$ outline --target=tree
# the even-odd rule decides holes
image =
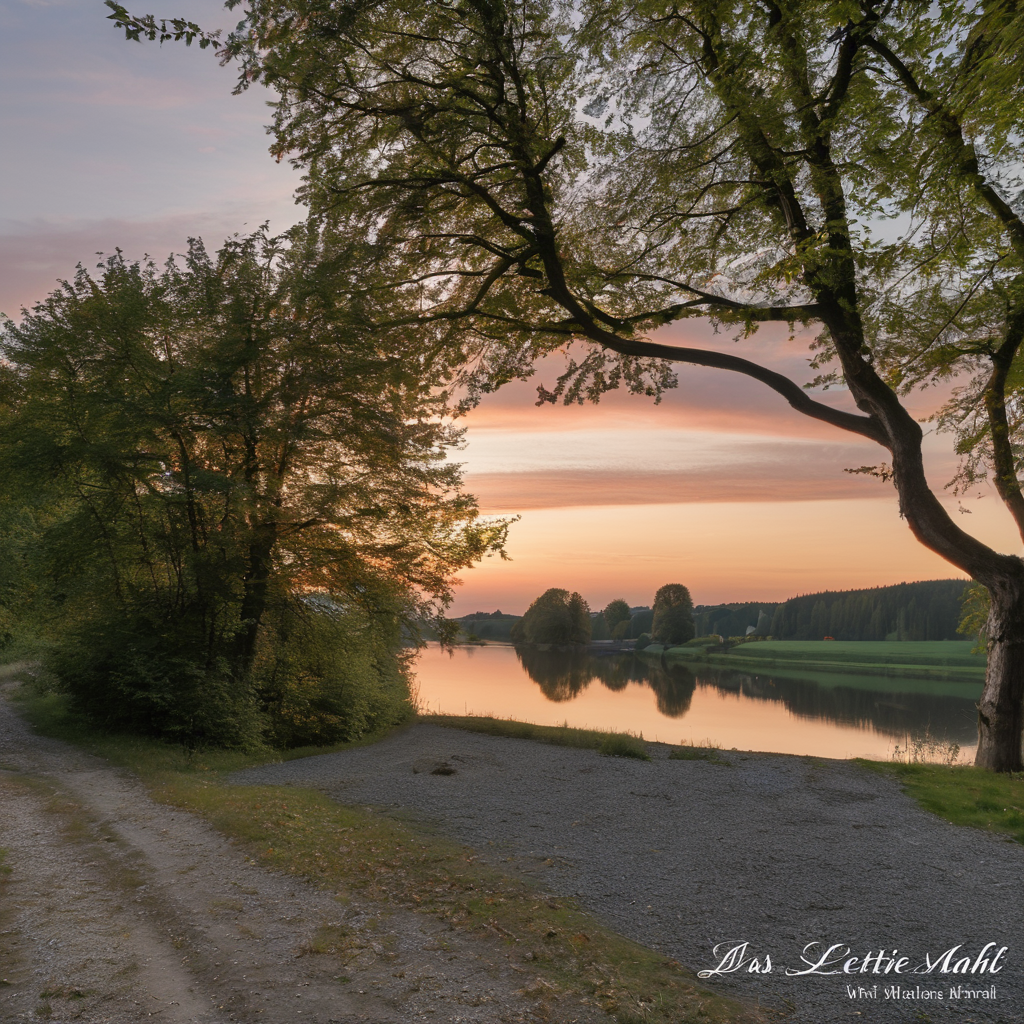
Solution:
[[[612,638],[606,623],[603,613],[599,612],[591,616],[591,639],[594,641],[606,641]]]
[[[1024,534],[1020,350],[1024,335],[1024,225],[1016,188],[1023,153],[1020,116],[1024,71],[1024,15],[1011,0],[886,5],[876,0],[737,0],[544,2],[393,0],[368,5],[327,0],[249,0],[243,24],[220,52],[241,62],[240,87],[259,79],[278,90],[273,151],[307,170],[300,196],[323,218],[341,195],[360,194],[368,226],[392,238],[409,260],[402,281],[417,297],[403,323],[446,327],[452,359],[473,368],[478,391],[529,373],[537,356],[579,341],[590,344],[540,400],[582,401],[619,386],[654,396],[674,381],[671,363],[715,367],[758,379],[803,414],[878,443],[892,461],[860,470],[891,481],[914,537],[989,590],[988,669],[979,708],[978,764],[999,771],[1020,770],[1024,701],[1024,563],[971,537],[947,512],[925,479],[921,428],[900,399],[915,387],[957,375],[965,380],[939,422],[957,433],[964,461],[958,481],[965,486],[985,471]],[[695,314],[748,334],[770,320],[812,331],[819,387],[843,383],[853,404],[843,409],[765,366],[724,351],[662,344],[646,336],[659,326]],[[109,3],[129,37],[213,39],[191,24],[135,17]]]
[[[592,634],[590,611],[588,604],[578,592],[573,592],[569,599],[570,635],[570,642],[577,644],[586,644],[590,642]]]
[[[590,641],[591,633],[589,609],[585,601],[579,594],[552,587],[534,600],[523,617],[513,628],[512,638],[514,642],[534,644],[585,644]]]
[[[692,601],[688,588],[679,584],[668,584],[658,590],[654,599],[652,641],[668,645],[680,645],[694,638],[695,632]]]
[[[0,457],[5,502],[36,516],[29,554],[45,590],[54,662],[79,707],[101,721],[196,741],[252,742],[262,733],[284,742],[320,742],[360,732],[406,701],[402,627],[448,602],[453,573],[500,545],[503,525],[481,523],[445,454],[458,437],[444,422],[445,402],[427,352],[415,361],[403,339],[369,329],[376,294],[367,270],[375,257],[371,242],[341,246],[300,230],[289,245],[260,233],[228,241],[214,258],[195,240],[181,262],[132,264],[118,254],[103,262],[96,277],[83,270],[3,333],[5,399]]]
[[[604,619],[612,639],[621,639],[629,628],[629,623],[631,616],[630,605],[623,599],[615,599],[609,603],[603,611]],[[621,628],[621,632],[618,636],[616,630]],[[623,629],[622,623],[626,624]]]

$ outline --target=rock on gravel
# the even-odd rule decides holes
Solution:
[[[749,963],[712,981],[721,991],[793,1009],[792,1021],[801,1023],[958,1021],[967,1024],[1018,1024],[1024,1020],[1024,847],[977,830],[954,826],[920,809],[894,782],[846,761],[734,752],[723,754],[729,765],[667,759],[668,748],[651,744],[652,762],[603,757],[597,753],[422,724],[369,747],[246,770],[232,777],[234,782],[318,787],[343,803],[373,805],[422,821],[516,869],[532,874],[550,893],[570,894],[616,929],[699,970],[715,967],[724,952],[746,942],[745,955],[771,960],[772,972],[750,973]],[[948,967],[970,955],[972,967],[988,943],[988,956],[1006,946],[995,974],[916,973],[883,973],[887,962],[864,957],[906,958],[904,972],[959,946]],[[803,969],[829,947],[849,948],[857,974],[786,974]]]

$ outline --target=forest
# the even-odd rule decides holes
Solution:
[[[827,636],[840,640],[883,640],[922,641],[963,639],[958,630],[961,619],[961,607],[966,584],[964,580],[936,580],[849,591],[828,591],[794,597],[782,603],[740,603],[696,607],[694,613],[698,635],[744,636],[748,631],[782,640],[819,640]]]

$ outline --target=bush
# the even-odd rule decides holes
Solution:
[[[602,740],[599,750],[602,755],[610,756],[625,757],[648,761],[651,759],[642,740],[628,734],[618,733],[612,733]]]
[[[277,747],[320,746],[350,740],[400,724],[415,713],[409,690],[405,650],[401,646],[397,616],[370,615],[360,608],[309,607],[301,604],[287,608],[261,647],[254,675],[268,742]]]
[[[629,604],[625,600],[620,598],[610,602],[603,611],[603,616],[609,632],[614,636],[616,628],[621,623],[625,622],[628,630],[628,624],[631,618],[631,613]]]
[[[704,647],[719,646],[725,643],[725,638],[718,634],[713,634],[695,638],[682,645],[688,647]]]
[[[651,636],[644,632],[636,641],[634,649],[637,651],[641,651],[651,645],[652,641]]]
[[[103,727],[165,737],[191,748],[212,744],[233,747],[254,747],[261,742],[263,727],[252,687],[234,680],[225,659],[210,656],[201,618],[185,613],[174,623],[140,614],[132,617],[101,616],[79,623],[43,659],[59,680],[60,689],[68,696],[72,708]]]

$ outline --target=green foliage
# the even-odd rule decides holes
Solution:
[[[590,610],[580,594],[552,587],[533,602],[519,623],[512,629],[512,639],[516,642],[535,644],[587,644],[591,639]]]
[[[568,607],[570,623],[570,643],[586,644],[590,642],[592,634],[590,611],[588,604],[578,592],[573,592],[569,599]]]
[[[684,644],[695,636],[692,601],[688,589],[680,584],[669,584],[660,588],[655,596],[653,611],[653,627],[651,635],[654,642],[670,645]]]
[[[826,635],[839,640],[899,640],[918,641],[955,639],[964,584],[963,580],[942,580],[913,583],[863,590],[817,593],[791,599],[775,609],[768,633],[779,639],[821,640]]]
[[[652,632],[654,614],[652,609],[648,608],[642,608],[633,613],[629,621],[628,629],[624,630],[620,638],[626,638],[633,639],[637,638],[644,633],[648,633]]]
[[[631,735],[622,733],[610,733],[602,741],[598,751],[603,755],[629,758],[647,761],[652,760],[643,741]]]
[[[409,696],[406,659],[408,651],[402,651],[399,627],[401,607],[397,602],[389,613],[379,606],[373,614],[352,602],[346,607],[322,600],[288,607],[263,634],[253,674],[253,685],[269,721],[268,740],[278,748],[321,746],[354,740],[364,735],[382,732],[408,719],[415,712]]]
[[[961,599],[960,620],[957,627],[957,632],[962,635],[974,638],[976,642],[973,650],[977,653],[985,653],[987,646],[986,630],[990,608],[990,597],[988,589],[982,584],[974,583],[968,585],[963,591]]]
[[[46,658],[46,664],[62,682],[72,699],[74,709],[107,728],[164,736],[192,747],[212,744],[250,748],[260,743],[263,726],[251,680],[233,676],[225,651],[221,657],[209,648],[196,612],[184,611],[176,621],[116,607],[105,614],[78,617],[74,627],[68,627]]]
[[[738,602],[712,606],[697,606],[694,613],[695,629],[698,635],[743,636],[749,627],[754,627],[755,632],[771,632],[772,615],[779,606],[775,604],[756,602]],[[768,623],[762,631],[759,627],[766,619]]]
[[[519,616],[504,615],[499,612],[493,613],[477,613],[459,618],[455,621],[462,637],[474,637],[481,640],[510,640],[512,627],[519,621]]]
[[[588,343],[549,387],[538,387],[540,402],[596,400],[618,386],[656,398],[677,382],[669,361],[728,369],[770,386],[801,413],[872,440],[894,455],[893,464],[860,468],[898,487],[901,513],[940,555],[989,586],[1020,585],[1024,569],[967,535],[930,492],[921,461],[922,430],[900,398],[923,385],[958,381],[937,425],[954,433],[963,461],[955,483],[962,491],[987,473],[1018,526],[1024,526],[1024,419],[1016,414],[1024,398],[1024,223],[1018,202],[1024,145],[1020,116],[1024,70],[1024,15],[1015,3],[841,3],[830,0],[729,0],[440,3],[428,0],[343,4],[330,0],[247,0],[244,19],[221,53],[239,62],[239,89],[259,81],[276,90],[273,152],[305,170],[299,198],[327,222],[344,197],[358,196],[365,235],[391,243],[395,289],[409,300],[404,323],[430,335],[464,371],[466,403],[512,379],[528,377],[539,357],[564,350],[568,339]],[[769,321],[808,337],[818,386],[846,383],[856,413],[819,400],[794,380],[726,351],[656,343],[647,336],[663,325],[691,316],[709,316],[741,338]],[[134,18],[111,0],[115,20],[131,38],[211,39],[189,22]],[[994,727],[982,737],[1007,747],[985,763],[1019,765],[1019,734]],[[907,622],[888,632],[911,635]]]
[[[606,641],[612,639],[604,614],[599,612],[591,617],[591,637],[592,641]]]
[[[2,333],[4,386],[0,446],[0,517],[13,526],[0,545],[0,561],[13,568],[0,586],[0,609],[48,637],[49,659],[80,710],[105,725],[169,735],[187,744],[258,742],[265,729],[282,743],[333,741],[394,717],[403,685],[398,624],[438,611],[449,598],[452,573],[499,546],[505,524],[481,524],[445,453],[459,435],[443,423],[445,367],[412,358],[401,332],[375,333],[365,322],[378,297],[365,270],[375,262],[371,244],[302,230],[287,244],[260,233],[228,242],[213,258],[194,240],[184,258],[160,268],[112,256],[93,277],[84,270]],[[266,667],[267,634],[279,636],[295,636]],[[336,615],[309,603],[315,594],[344,610]],[[357,272],[363,276],[357,293],[349,287]]]
[[[652,639],[650,635],[646,633],[643,633],[637,639],[634,648],[637,651],[641,651],[647,648],[652,643]]]
[[[611,639],[616,640],[622,640],[630,637],[632,623],[631,619],[619,621],[611,632]]]
[[[604,620],[607,625],[609,631],[614,634],[614,631],[620,623],[629,621],[632,615],[629,604],[623,599],[615,599],[608,604],[603,611]]]
[[[668,760],[702,761],[721,766],[733,766],[732,762],[722,757],[718,749],[711,747],[704,748],[696,747],[675,747],[668,755]]]

